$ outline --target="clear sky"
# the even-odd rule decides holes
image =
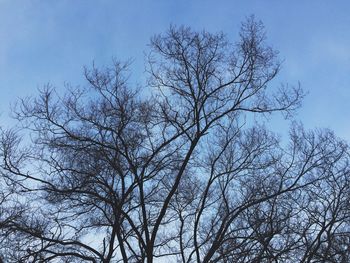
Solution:
[[[220,1],[198,0],[127,0],[123,1],[89,0],[0,0],[0,126],[8,125],[9,104],[19,97],[36,93],[37,88],[49,82],[59,89],[63,89],[64,81],[75,85],[84,84],[82,74],[84,65],[91,65],[93,60],[98,65],[109,65],[112,57],[124,59],[134,58],[134,79],[142,81],[144,52],[147,51],[147,44],[152,34],[164,32],[170,24],[190,26],[195,29],[205,29],[213,32],[222,31],[234,40],[241,21],[247,16],[253,14],[265,24],[269,43],[280,52],[280,58],[285,61],[278,81],[295,85],[299,81],[304,89],[309,92],[297,117],[307,128],[326,127],[333,129],[337,135],[350,141],[350,1],[312,0],[303,1],[271,0]]]

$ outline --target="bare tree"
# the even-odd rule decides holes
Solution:
[[[14,217],[6,216],[6,223],[0,226],[8,242],[18,245],[15,256],[4,256],[10,262],[148,262],[304,262],[348,262],[350,248],[345,244],[349,236],[349,210],[348,150],[345,142],[338,139],[329,131],[305,132],[301,125],[294,124],[290,134],[290,145],[285,147],[278,137],[260,124],[248,124],[254,116],[280,112],[288,118],[299,105],[304,93],[299,87],[283,86],[277,89],[269,86],[281,67],[276,52],[266,44],[264,30],[261,23],[249,18],[242,26],[238,43],[230,43],[225,35],[194,31],[184,27],[171,27],[167,33],[153,37],[147,63],[149,78],[147,89],[132,88],[128,83],[128,64],[115,62],[112,68],[100,70],[94,67],[85,71],[87,88],[68,87],[65,95],[58,95],[51,86],[45,87],[37,98],[22,99],[15,111],[20,128],[2,132],[1,148],[2,160],[1,178],[15,187],[18,204],[25,208]],[[2,209],[9,210],[9,204],[1,204]]]

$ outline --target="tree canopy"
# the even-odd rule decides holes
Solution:
[[[277,88],[270,84],[281,70],[276,51],[267,44],[263,24],[250,17],[242,25],[237,42],[232,43],[223,33],[198,32],[186,27],[171,27],[166,33],[154,36],[151,41],[146,63],[148,82],[142,87],[132,87],[128,80],[130,64],[115,61],[111,67],[102,69],[95,67],[85,69],[86,86],[79,88],[68,86],[63,96],[48,84],[37,97],[23,98],[12,111],[19,124],[15,127],[1,130],[0,153],[0,252],[4,262],[198,262],[349,262],[350,258],[350,208],[349,150],[346,142],[338,138],[329,130],[306,131],[300,123],[293,123],[287,143],[259,122],[249,123],[249,119],[278,112],[289,118],[299,106],[304,95],[300,87],[287,85]]]

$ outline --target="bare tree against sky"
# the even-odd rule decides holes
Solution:
[[[1,142],[1,175],[4,192],[12,189],[10,200],[0,203],[5,216],[0,217],[1,241],[16,246],[15,254],[0,248],[5,260],[12,262],[196,262],[346,262],[349,258],[349,208],[348,149],[346,143],[338,139],[329,131],[306,132],[299,123],[292,126],[288,146],[261,124],[248,124],[253,116],[278,112],[289,118],[300,105],[303,93],[300,87],[283,86],[277,89],[269,85],[279,72],[280,66],[276,52],[265,43],[265,35],[263,25],[252,17],[242,24],[238,42],[231,44],[223,33],[213,34],[205,31],[197,32],[185,27],[171,27],[166,33],[153,37],[147,63],[148,85],[143,89],[130,87],[128,81],[129,67],[127,63],[115,62],[111,68],[101,70],[95,67],[84,71],[88,85],[83,88],[67,87],[67,93],[61,96],[49,85],[42,89],[38,97],[23,99],[14,110],[20,128],[3,130]],[[15,204],[18,212],[13,215],[8,210]]]

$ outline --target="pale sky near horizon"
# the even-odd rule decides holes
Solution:
[[[223,31],[234,41],[241,22],[252,13],[265,24],[269,43],[280,52],[280,57],[284,62],[278,81],[295,85],[299,82],[308,93],[296,118],[304,123],[307,128],[322,127],[331,128],[339,136],[350,141],[350,124],[348,120],[350,115],[350,1],[299,0],[295,1],[267,0],[238,1],[180,0],[115,1],[69,0],[50,1],[38,0],[0,0],[0,126],[8,125],[9,104],[14,102],[17,97],[36,94],[37,89],[48,82],[62,90],[65,82],[75,85],[84,85],[82,74],[84,65],[90,66],[94,60],[100,66],[109,65],[113,57],[123,59],[134,58],[134,79],[142,84],[144,52],[147,52],[147,45],[152,35],[166,31],[170,24],[189,26],[197,30],[205,29],[212,32]]]

